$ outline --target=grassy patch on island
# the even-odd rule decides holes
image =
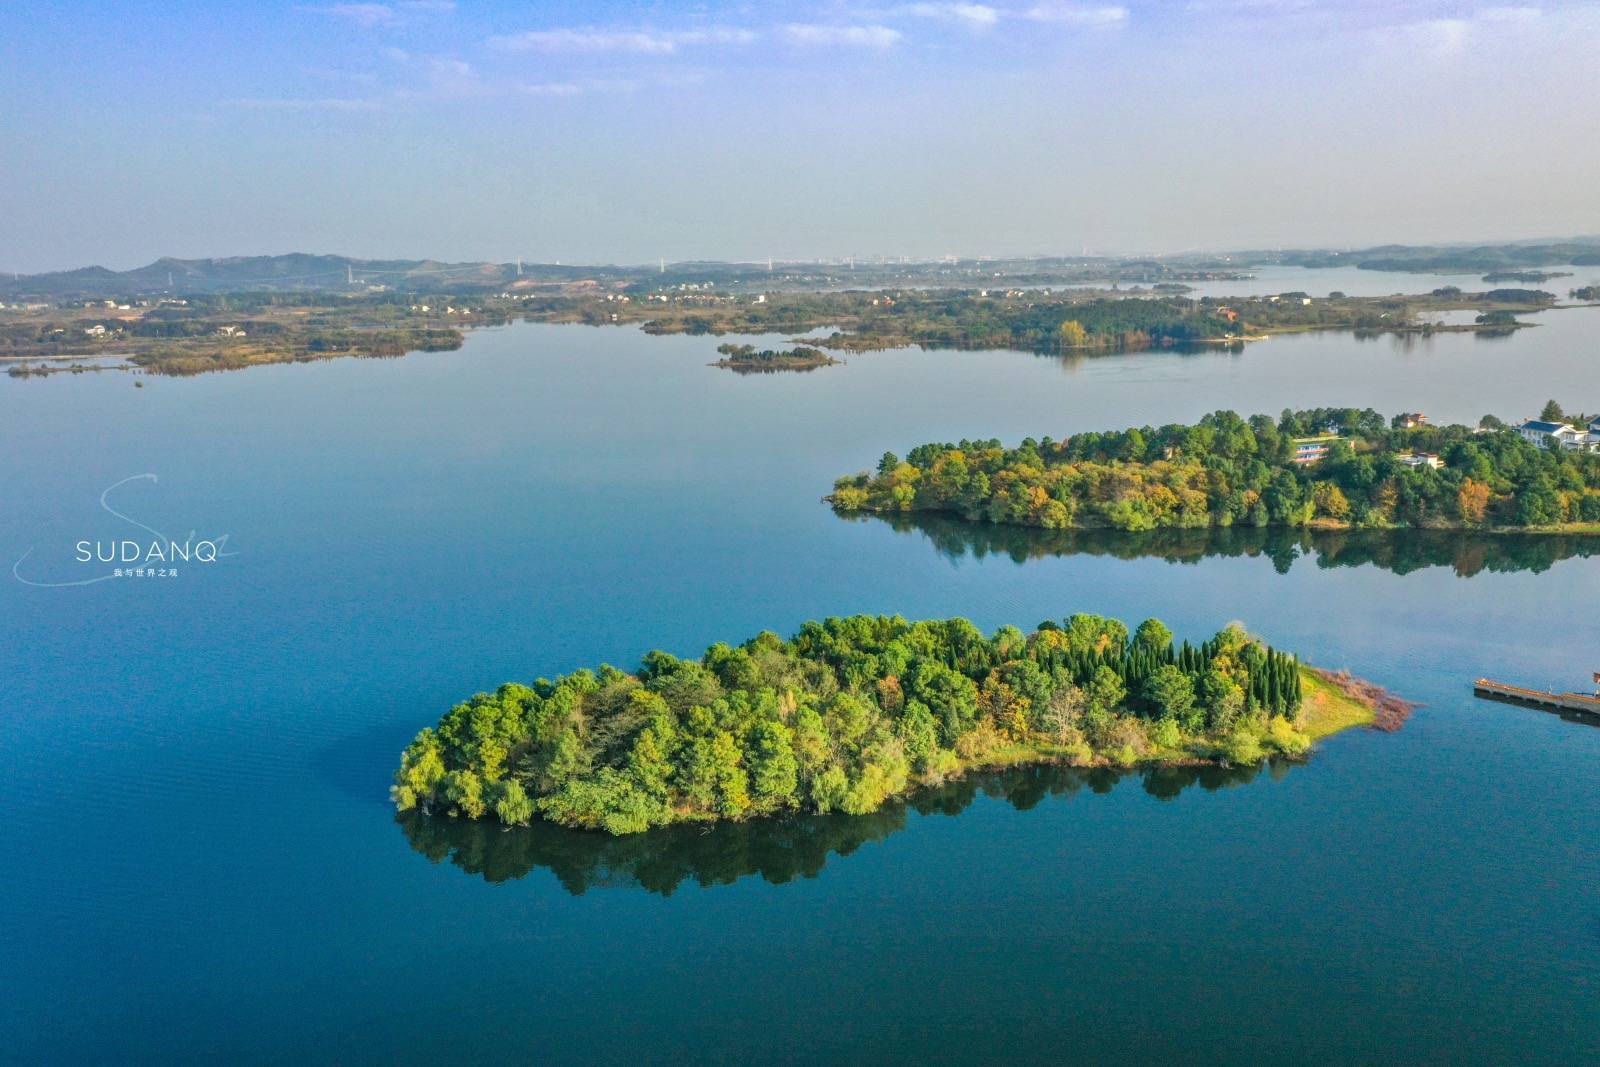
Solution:
[[[1357,699],[1327,680],[1321,672],[1306,668],[1301,668],[1302,704],[1299,715],[1299,725],[1309,739],[1316,741],[1353,727],[1371,725],[1375,717],[1375,707]]]

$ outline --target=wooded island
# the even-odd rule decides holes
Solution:
[[[652,651],[632,674],[607,665],[525,685],[509,684],[458,705],[406,748],[391,792],[397,807],[521,825],[536,816],[568,826],[626,834],[676,822],[745,818],[794,811],[866,813],[919,784],[937,783],[971,768],[1040,761],[1125,766],[1156,762],[1258,763],[1272,754],[1299,756],[1320,736],[1373,720],[1376,701],[1344,679],[1320,674],[1232,626],[1197,646],[1179,643],[1160,620],[1145,620],[1132,634],[1117,620],[1079,613],[1028,632],[1007,626],[988,637],[963,618],[910,622],[898,616],[857,616],[808,622],[788,641],[766,631],[740,645],[714,644],[696,661]]]
[[[728,344],[718,345],[717,352],[722,358],[711,365],[743,372],[768,372],[806,370],[833,365],[840,362],[815,347],[801,345],[782,350],[764,349],[758,350],[752,344]]]
[[[1244,418],[1231,411],[1216,412],[1192,424],[1076,434],[1062,441],[1030,438],[1010,449],[993,439],[917,446],[903,459],[886,452],[875,471],[839,478],[827,499],[839,512],[945,512],[971,520],[1058,529],[1111,528],[1126,530],[1242,525],[1461,528],[1600,528],[1600,417],[1566,418],[1553,400],[1542,413],[1552,421],[1532,420],[1515,429],[1488,415],[1478,428],[1430,424],[1417,412],[1387,420],[1371,409],[1324,408]]]

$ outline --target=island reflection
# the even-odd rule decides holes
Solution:
[[[843,521],[886,522],[899,533],[924,535],[938,552],[952,559],[1005,556],[1020,564],[1035,558],[1076,555],[1105,556],[1121,559],[1158,558],[1171,563],[1194,564],[1207,557],[1265,557],[1279,573],[1287,573],[1296,560],[1311,556],[1319,568],[1373,566],[1399,574],[1440,566],[1450,567],[1457,576],[1470,577],[1483,572],[1543,572],[1562,560],[1600,555],[1600,534],[1487,533],[1464,530],[1324,530],[1242,527],[1199,529],[1172,528],[1141,532],[1109,530],[1052,530],[967,521],[956,517],[923,514],[839,516]]]
[[[881,841],[906,828],[911,811],[924,816],[960,814],[982,793],[1025,812],[1049,797],[1069,798],[1080,793],[1107,794],[1124,778],[1139,778],[1146,794],[1168,801],[1193,785],[1209,791],[1250,783],[1265,774],[1270,781],[1280,780],[1295,763],[1277,759],[1250,767],[1162,766],[1134,770],[1037,765],[974,774],[921,791],[866,815],[804,815],[702,825],[681,824],[623,836],[573,830],[542,822],[511,829],[491,821],[458,819],[410,812],[395,816],[411,847],[435,863],[446,861],[493,884],[520,878],[545,868],[575,897],[595,888],[641,889],[667,897],[687,881],[705,889],[755,875],[774,885],[818,876],[832,857],[847,857],[865,844]]]

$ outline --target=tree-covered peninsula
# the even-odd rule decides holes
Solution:
[[[942,782],[970,768],[1040,761],[1123,766],[1164,762],[1258,763],[1272,754],[1299,755],[1319,736],[1373,720],[1373,702],[1231,626],[1199,645],[1177,644],[1160,620],[1146,620],[1132,634],[1117,620],[1080,613],[1026,633],[1008,626],[988,637],[964,619],[909,622],[900,617],[858,616],[807,623],[788,641],[766,631],[736,647],[716,643],[696,661],[652,651],[632,674],[607,665],[528,685],[508,684],[452,708],[435,728],[423,729],[405,751],[391,793],[397,807],[521,825],[537,816],[566,826],[629,833],[678,822],[747,818],[793,811],[867,813],[918,785]]]
[[[1275,526],[1586,529],[1600,524],[1600,453],[1585,448],[1541,445],[1490,417],[1477,429],[1457,425],[1435,426],[1415,414],[1387,420],[1371,409],[1315,409],[1246,419],[1228,410],[1208,415],[1197,423],[1078,434],[1061,441],[1031,438],[1010,449],[995,440],[920,445],[902,458],[885,453],[875,471],[840,478],[828,499],[839,512],[947,513],[971,520],[1059,529],[1106,528],[1139,531],[1168,527]],[[1587,440],[1575,426],[1566,436]]]

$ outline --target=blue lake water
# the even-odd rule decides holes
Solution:
[[[1586,542],[1545,549],[1463,542],[1172,544],[1027,542],[835,517],[819,500],[835,477],[926,440],[1021,436],[1189,420],[1209,410],[1355,404],[1455,420],[1529,415],[1548,398],[1595,409],[1600,311],[1549,311],[1509,338],[1290,335],[1229,352],[1061,360],[1010,352],[882,352],[807,374],[741,376],[707,367],[715,340],[524,324],[475,333],[461,352],[273,367],[180,380],[108,374],[0,381],[0,546],[29,582],[78,581],[108,569],[74,560],[75,542],[145,536],[100,506],[107,486],[110,507],[166,535],[226,536],[224,559],[161,576],[53,588],[0,580],[0,772],[10,804],[0,832],[0,1058],[62,1062],[190,1059],[392,1061],[1087,1059],[1571,1062],[1600,1055],[1595,960],[1600,954],[1600,729],[1471,698],[1477,675],[1578,689],[1600,665],[1600,571]],[[660,647],[682,654],[826,615],[865,611],[1024,625],[1082,610],[1136,620],[1155,614],[1192,639],[1236,620],[1324,667],[1347,667],[1426,704],[1398,734],[1354,732],[1329,740],[1308,763],[1240,777],[1013,775],[988,778],[859,820],[803,820],[618,844],[539,829],[522,836],[396,823],[384,793],[400,747],[451,703],[475,691]]]

